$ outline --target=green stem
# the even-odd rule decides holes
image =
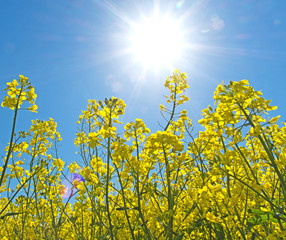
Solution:
[[[137,196],[137,200],[138,206],[139,216],[141,219],[144,229],[144,230],[147,235],[148,240],[152,240],[152,237],[150,232],[148,228],[145,220],[144,217],[141,206],[141,195],[139,185],[139,174],[137,171],[137,175],[135,172],[135,180]],[[139,156],[139,144],[138,142],[136,129],[134,130],[135,132],[136,150],[137,157],[137,161],[139,161],[140,157]]]
[[[111,217],[110,213],[109,202],[109,184],[110,166],[110,155],[111,139],[112,138],[108,137],[107,154],[107,176],[105,192],[106,203],[108,218],[109,224],[109,228],[111,236],[111,240],[113,240],[113,229]],[[110,108],[109,121],[109,127],[111,127],[112,122],[111,117],[112,111]]]
[[[133,240],[135,240],[134,232],[130,222],[129,217],[127,210],[126,200],[124,191],[124,187],[121,179],[120,173],[116,164],[114,164],[115,167],[117,172],[120,185],[121,188],[123,201],[125,214],[128,224],[131,234]]]
[[[27,182],[36,174],[37,174],[40,169],[38,171],[33,174],[27,179],[26,180],[19,188],[14,194],[12,197],[1,211],[0,214],[1,215],[13,200],[15,197]]]
[[[1,175],[0,184],[0,188],[2,185],[5,173],[6,170],[8,165],[8,161],[11,155],[13,149],[12,145],[14,136],[15,129],[17,116],[19,105],[20,100],[22,91],[24,86],[22,84],[18,97],[15,109],[14,117],[13,122],[12,130],[10,140],[9,148],[7,156],[5,160],[4,167],[3,165],[3,170]]]
[[[171,240],[173,239],[173,209],[174,205],[172,191],[171,187],[170,174],[170,167],[166,153],[164,146],[163,147],[164,156],[166,167],[167,187],[168,195],[168,209],[169,219],[167,233],[167,238]]]
[[[165,132],[168,128],[174,116],[176,107],[176,101],[177,89],[177,85],[175,82],[174,100],[173,103],[173,107],[170,118],[165,128],[164,129]]]
[[[272,152],[271,152],[263,139],[259,133],[258,138],[267,154],[270,160],[271,164],[274,168],[274,169],[277,174],[280,181],[281,186],[283,191],[282,192],[285,200],[286,198],[286,185],[283,177],[278,168],[277,164],[275,163],[275,159]],[[252,127],[255,128],[255,126],[250,117],[246,112],[244,108],[237,102],[238,105],[241,110],[245,116]],[[264,135],[265,140],[267,140],[265,136]]]

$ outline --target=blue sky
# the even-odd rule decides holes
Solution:
[[[0,1],[0,88],[5,89],[6,82],[18,78],[19,74],[29,77],[38,95],[37,104],[39,108],[37,114],[25,111],[20,112],[16,130],[29,129],[31,119],[47,120],[50,116],[58,122],[58,130],[63,138],[60,150],[60,156],[66,163],[78,160],[73,142],[77,128],[76,123],[81,110],[86,108],[88,99],[102,99],[113,96],[122,98],[127,103],[126,114],[121,120],[125,123],[140,117],[152,131],[160,130],[157,121],[162,121],[159,111],[159,104],[164,102],[164,81],[173,71],[167,66],[147,69],[138,61],[134,61],[134,55],[128,51],[128,34],[131,28],[130,23],[135,23],[143,17],[148,18],[156,6],[162,14],[170,14],[179,21],[187,44],[180,59],[174,62],[173,66],[188,74],[190,88],[188,92],[191,101],[185,107],[195,124],[201,117],[201,110],[213,103],[212,96],[217,85],[224,81],[247,79],[254,88],[263,92],[265,98],[273,100],[273,105],[279,106],[274,115],[282,115],[282,122],[286,117],[285,89],[286,71],[286,2],[282,0],[232,0],[146,1],[127,0],[115,1],[69,0],[28,0],[24,1]],[[1,108],[0,145],[2,152],[9,140],[13,115],[12,111]],[[1,102],[4,97],[4,92],[0,91]]]

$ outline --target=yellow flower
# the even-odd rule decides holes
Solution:
[[[54,166],[52,167],[57,167],[59,171],[62,171],[64,166],[65,162],[63,161],[59,158],[57,159],[53,159],[52,165]]]
[[[211,222],[216,223],[222,222],[221,221],[221,219],[213,214],[214,213],[208,212],[206,215],[206,219]]]

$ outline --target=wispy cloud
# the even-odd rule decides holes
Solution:
[[[121,92],[122,86],[121,82],[116,80],[113,74],[108,74],[110,75],[107,75],[105,83],[106,83],[106,85],[111,87],[111,91],[115,93],[118,93],[120,90]]]
[[[212,31],[220,31],[224,28],[225,24],[224,25],[224,20],[217,15],[213,15],[210,19],[210,20],[204,29],[203,29],[200,31],[204,34],[208,33]]]
[[[211,20],[211,28],[214,30],[219,31],[223,29],[224,27],[224,23],[223,19],[222,19],[218,16],[216,15],[212,17]]]
[[[273,22],[274,25],[280,25],[281,24],[281,20],[279,19],[275,19]]]

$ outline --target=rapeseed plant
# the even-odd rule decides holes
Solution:
[[[286,190],[285,176],[286,152],[286,124],[276,124],[280,116],[269,119],[268,112],[277,109],[262,97],[262,93],[253,89],[246,80],[219,85],[214,94],[215,103],[202,111],[203,118],[198,122],[205,128],[197,134],[193,134],[193,126],[186,109],[189,98],[184,94],[188,86],[186,74],[177,70],[165,81],[165,87],[170,91],[166,98],[166,106],[161,104],[160,109],[166,124],[161,124],[162,130],[152,133],[140,118],[124,125],[124,134],[119,134],[117,129],[126,106],[123,100],[113,97],[103,101],[89,100],[87,110],[82,111],[77,122],[79,128],[74,141],[82,161],[72,163],[67,166],[63,159],[58,156],[57,145],[62,139],[57,130],[57,124],[51,117],[48,121],[32,120],[30,130],[16,133],[16,121],[20,107],[36,113],[37,108],[35,101],[37,96],[28,78],[21,75],[19,79],[7,83],[7,93],[1,105],[14,111],[10,142],[5,150],[6,154],[0,171],[1,175],[0,184],[0,239],[170,239],[284,239],[286,235],[286,214],[285,210]],[[28,103],[27,109],[22,107]]]

